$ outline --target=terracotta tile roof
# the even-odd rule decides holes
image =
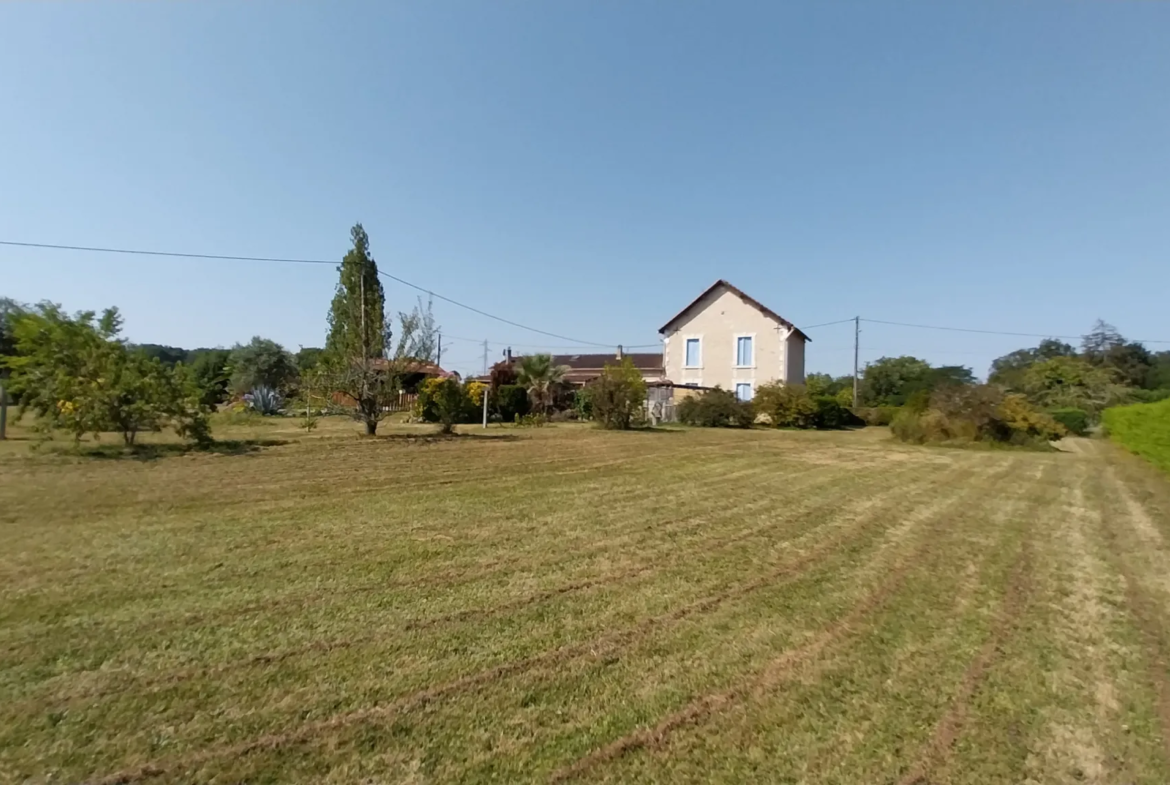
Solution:
[[[702,300],[709,294],[718,288],[723,287],[737,296],[744,302],[754,307],[766,316],[793,330],[807,342],[811,342],[811,338],[793,324],[725,280],[720,279],[709,287],[670,320],[658,331],[664,335],[674,324],[687,314]]]

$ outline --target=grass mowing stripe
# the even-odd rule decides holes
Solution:
[[[1128,610],[1141,633],[1146,651],[1150,683],[1156,695],[1162,743],[1166,762],[1170,762],[1170,628],[1164,612],[1166,594],[1162,593],[1162,603],[1153,597],[1149,585],[1155,581],[1151,580],[1149,570],[1143,572],[1133,564],[1133,554],[1148,553],[1152,544],[1151,525],[1144,509],[1137,504],[1119,476],[1114,465],[1107,475],[1105,498],[1113,501],[1114,507],[1121,507],[1121,516],[1129,525],[1121,528],[1107,525],[1103,528],[1111,559],[1124,580]],[[1102,522],[1109,518],[1107,509],[1102,516]]]
[[[446,696],[477,688],[537,667],[558,665],[583,656],[601,656],[604,652],[620,650],[647,634],[756,591],[784,577],[792,577],[811,567],[817,560],[844,542],[845,538],[837,537],[756,579],[707,596],[660,616],[646,619],[634,626],[582,643],[574,643],[474,673],[403,696],[389,703],[335,716],[322,721],[305,724],[290,732],[264,735],[227,748],[209,749],[169,763],[155,761],[102,778],[96,782],[129,782],[153,778],[175,769],[196,766],[218,759],[230,759],[305,741],[321,733],[377,718],[383,721],[398,714],[419,709]],[[891,489],[891,499],[904,489]]]
[[[784,652],[770,662],[754,679],[754,685],[743,683],[725,691],[702,696],[675,713],[664,718],[652,728],[645,728],[620,738],[552,774],[552,781],[559,782],[579,778],[598,765],[602,765],[643,747],[663,745],[674,731],[703,719],[730,703],[746,699],[755,691],[768,689],[784,672],[803,659],[816,656],[826,646],[845,635],[867,615],[882,604],[900,585],[914,558],[929,544],[924,540],[915,546],[911,554],[896,562],[876,591],[867,595],[844,617],[801,646]],[[939,519],[941,515],[973,495],[971,489],[965,487],[955,496],[935,503],[910,515],[917,523]]]

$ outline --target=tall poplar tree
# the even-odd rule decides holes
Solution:
[[[369,237],[359,222],[351,231],[352,247],[345,255],[338,269],[339,279],[328,317],[329,329],[325,350],[328,379],[333,389],[353,403],[353,416],[365,425],[367,435],[376,435],[377,426],[398,396],[403,369],[401,358],[386,358],[391,332],[385,316],[385,297],[376,264],[369,251]]]
[[[326,350],[335,361],[351,362],[357,359],[369,359],[384,358],[389,340],[389,329],[385,317],[385,298],[376,263],[369,253],[369,237],[359,222],[351,230],[352,247],[345,255],[338,269],[339,279],[328,318],[329,328]]]

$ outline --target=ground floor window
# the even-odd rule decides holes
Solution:
[[[752,389],[752,385],[749,383],[737,383],[735,387],[735,392],[738,399],[742,401],[749,401],[753,398]]]

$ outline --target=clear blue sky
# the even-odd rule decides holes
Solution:
[[[543,329],[608,344],[655,344],[658,327],[714,280],[725,277],[799,325],[853,317],[1027,332],[1080,335],[1101,315],[1132,337],[1170,340],[1170,2],[965,2],[445,2],[0,3],[0,239],[233,254],[341,259],[353,221],[363,221],[381,268],[449,296]],[[73,254],[0,247],[0,296],[61,302],[71,310],[119,305],[132,340],[187,346],[228,345],[259,333],[292,347],[322,344],[334,269]],[[1036,341],[865,325],[863,360],[904,352],[985,372],[991,358]],[[437,302],[436,312],[449,337],[444,365],[476,370],[482,350],[463,336],[517,345],[562,344]],[[813,330],[808,369],[846,372],[852,363],[849,325]],[[409,308],[416,293],[390,283],[389,309]]]

